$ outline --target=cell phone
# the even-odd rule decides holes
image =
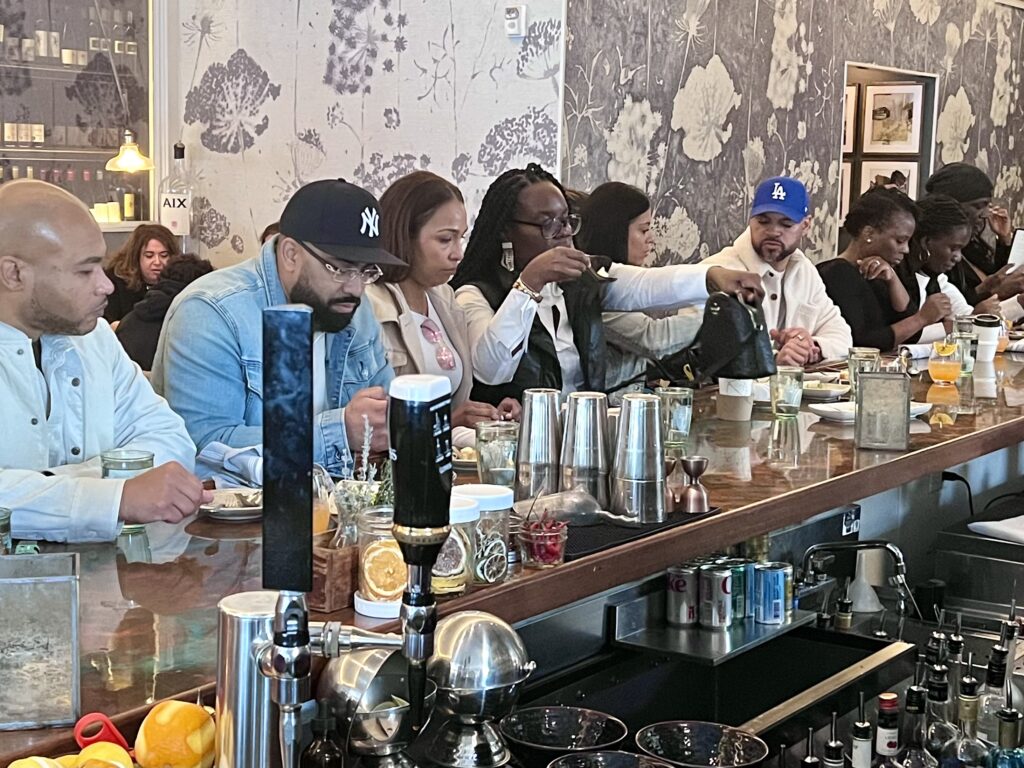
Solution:
[[[1024,264],[1024,229],[1017,228],[1014,233],[1011,245],[1010,253],[1007,262],[1010,267],[1006,274],[1013,273],[1018,268]]]

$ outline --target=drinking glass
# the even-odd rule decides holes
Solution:
[[[100,452],[102,478],[115,479],[130,479],[153,468],[154,464],[154,454],[148,451],[133,449],[119,448]],[[141,524],[127,524],[122,527],[122,534],[129,534],[145,530],[145,526]]]
[[[516,422],[486,421],[476,423],[476,443],[478,471],[480,483],[498,485],[514,489],[516,476],[516,458],[519,426]]]
[[[962,348],[952,336],[948,336],[943,340],[933,342],[928,364],[928,372],[933,382],[940,386],[949,386],[955,383],[961,374],[962,360]]]
[[[798,414],[802,397],[803,375],[803,368],[796,366],[778,366],[776,373],[771,376],[770,383],[770,395],[773,415],[777,417],[793,418]]]
[[[880,368],[880,350],[876,348],[862,347],[851,347],[848,353],[848,375],[850,387],[850,400],[856,402],[856,381],[858,372],[877,372]]]
[[[675,451],[685,449],[686,441],[691,426],[692,414],[693,390],[685,387],[662,387],[655,390],[661,401],[662,429],[663,444],[666,454],[675,455]]]
[[[954,320],[954,329],[953,338],[960,347],[961,376],[966,376],[972,373],[974,362],[974,352],[978,339],[977,331],[974,325],[974,317],[970,315],[958,315]]]
[[[328,531],[337,524],[338,512],[335,500],[335,484],[326,469],[318,464],[313,464],[312,483],[313,516],[312,531],[314,535]]]

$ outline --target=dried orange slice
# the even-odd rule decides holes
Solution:
[[[384,539],[371,543],[362,554],[361,566],[364,585],[368,594],[363,595],[366,599],[376,601],[393,601],[401,598],[406,582],[406,566],[397,541],[390,539]]]
[[[940,341],[935,341],[933,344],[933,348],[936,353],[941,356],[947,356],[953,354],[957,348],[956,342]]]

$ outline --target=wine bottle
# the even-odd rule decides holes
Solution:
[[[898,694],[891,692],[884,692],[877,697],[878,713],[875,744],[876,758],[874,762],[874,768],[902,768],[896,759],[899,752],[899,699]]]

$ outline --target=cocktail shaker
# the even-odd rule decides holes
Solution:
[[[562,442],[561,471],[561,490],[569,490],[579,487],[592,494],[603,510],[608,508],[609,443],[608,432],[607,399],[605,394],[597,392],[577,392],[569,394]]]
[[[632,518],[642,525],[666,521],[664,452],[661,431],[661,402],[659,396],[647,394],[628,394],[623,397],[616,444],[612,498],[612,512]]]
[[[516,501],[554,492],[558,487],[561,442],[559,412],[559,390],[547,388],[533,388],[522,391],[522,413],[517,454],[517,475],[515,491]]]

